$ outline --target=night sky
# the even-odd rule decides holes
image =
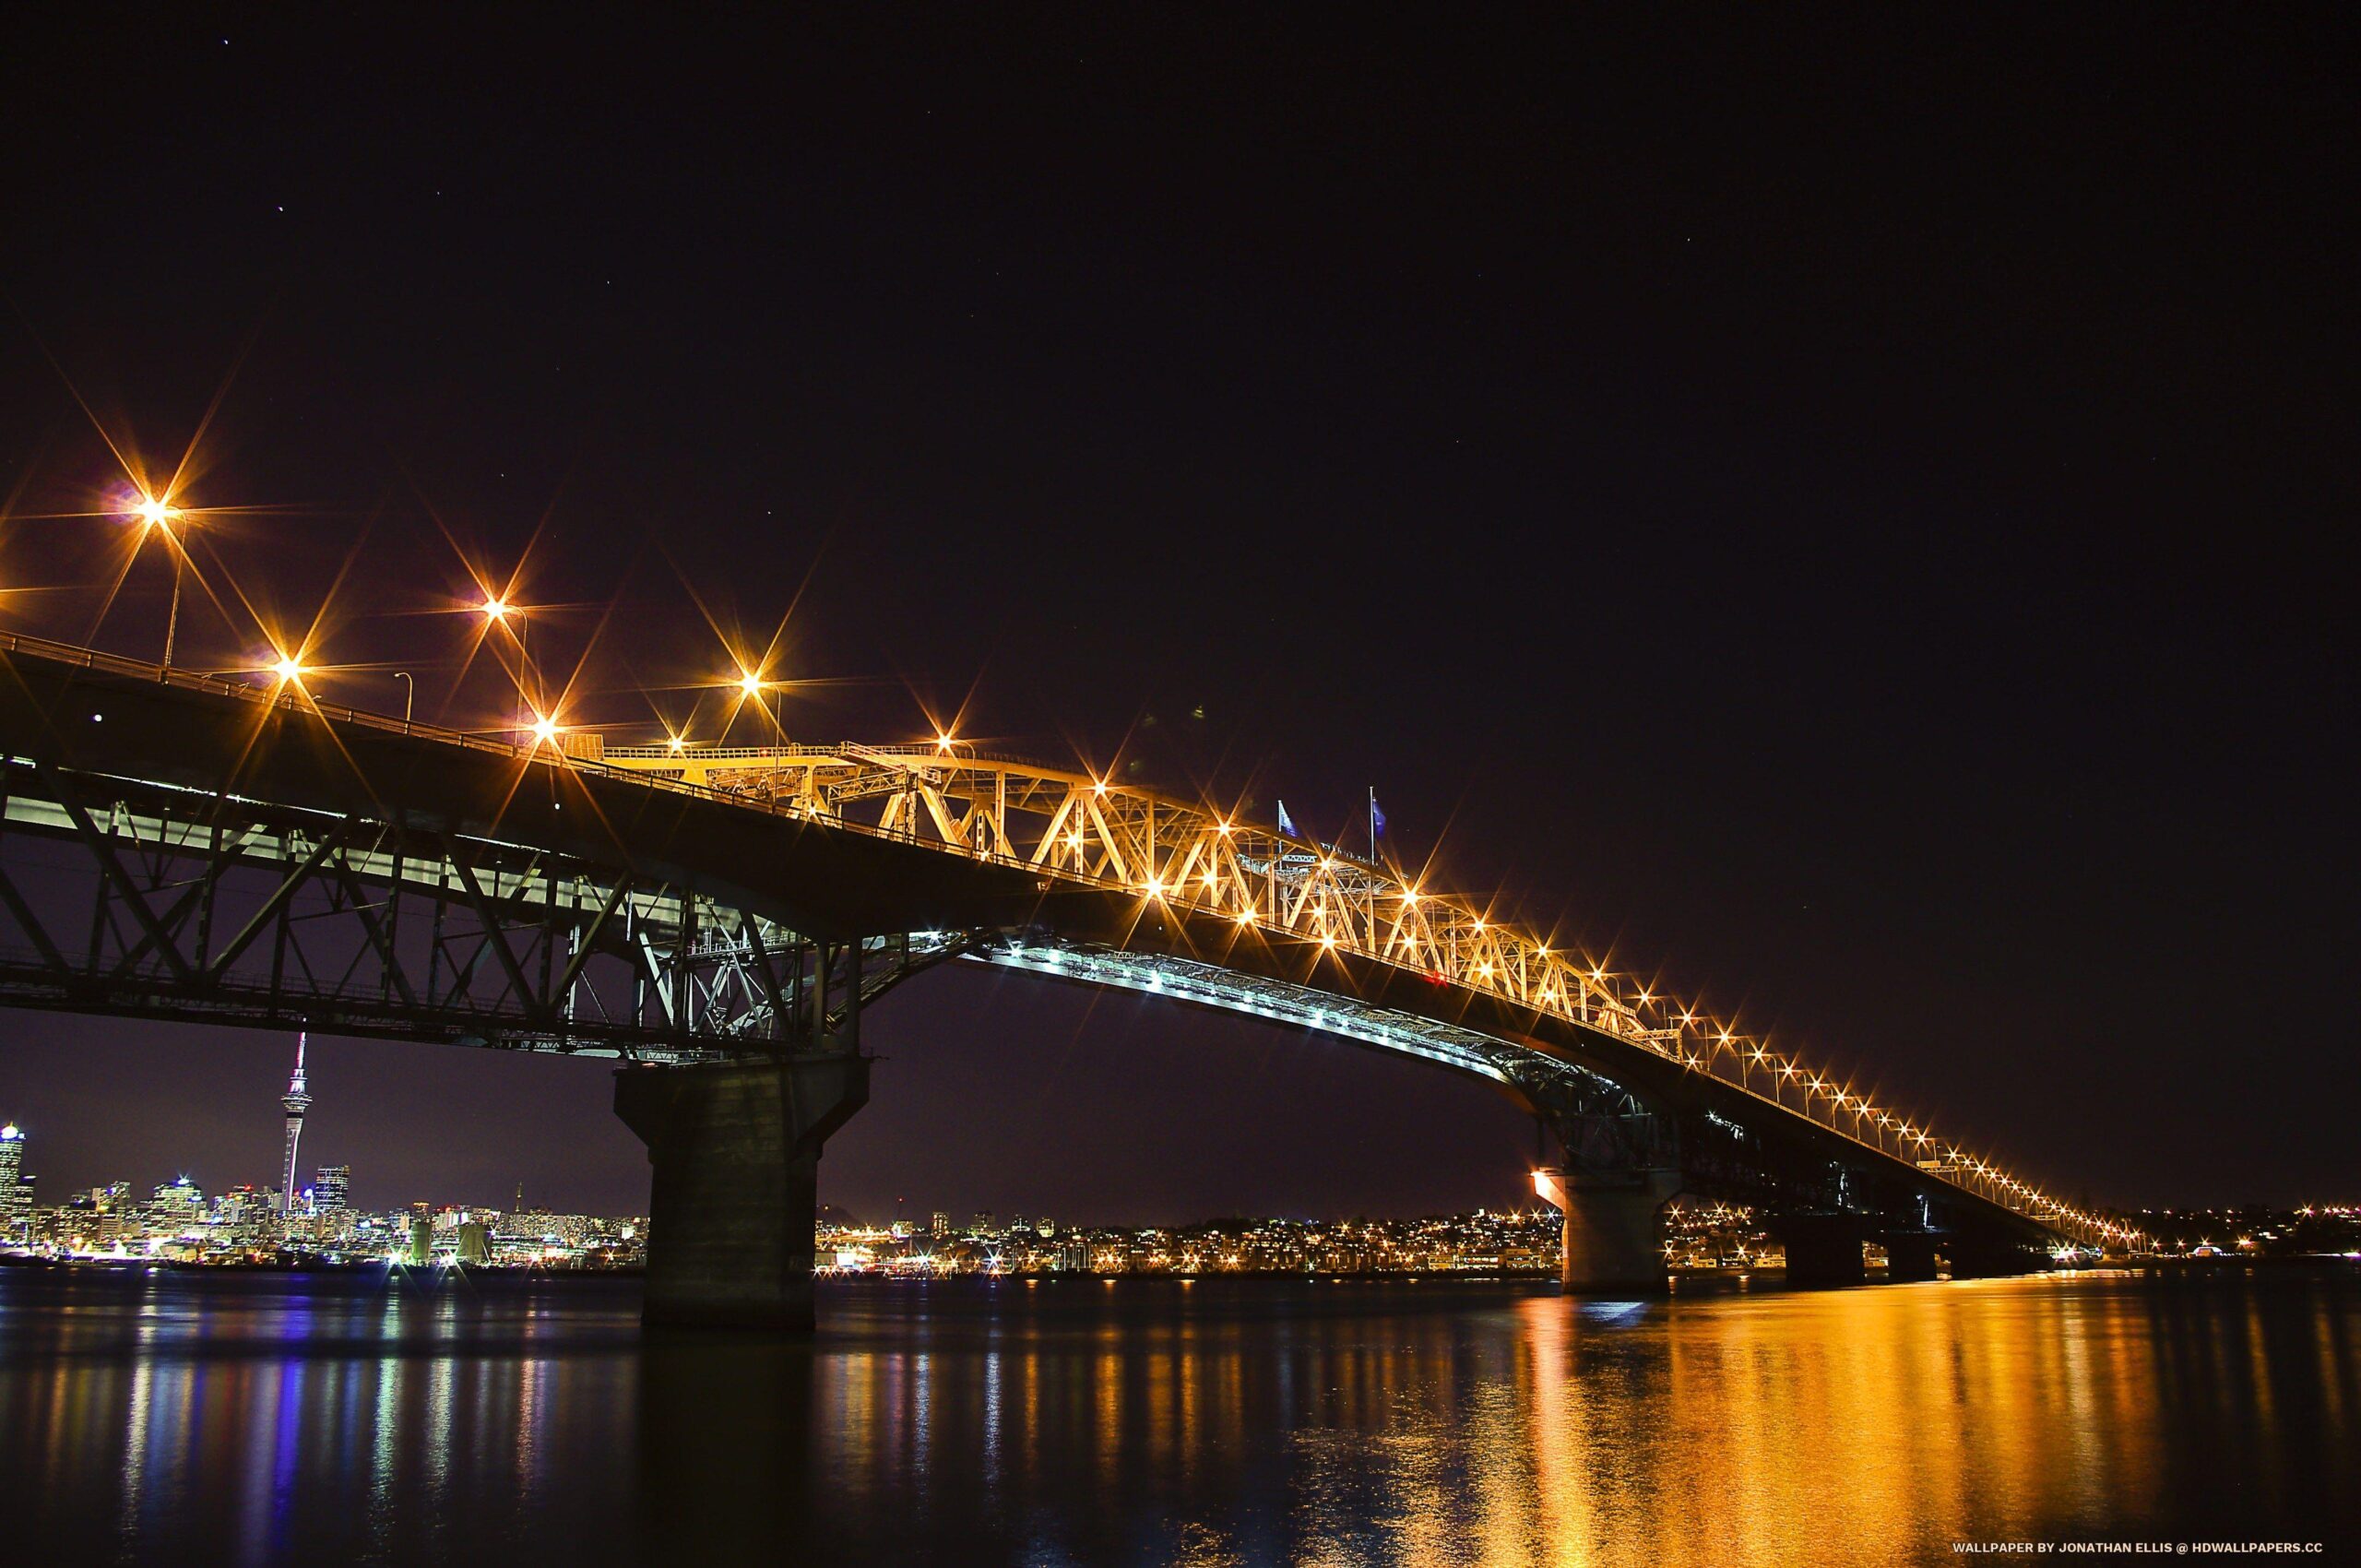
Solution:
[[[231,614],[192,600],[178,661],[202,669],[255,663],[256,620],[316,630],[324,697],[400,710],[394,668],[418,673],[420,716],[496,725],[514,696],[465,651],[470,563],[530,607],[534,659],[571,685],[566,717],[638,741],[685,719],[737,645],[767,647],[793,734],[900,742],[956,713],[964,734],[1182,791],[1215,783],[1337,836],[1375,785],[1405,850],[1535,924],[1706,1001],[2072,1196],[2106,1204],[2360,1197],[2346,992],[2355,972],[2354,525],[2355,38],[2332,9],[2148,6],[2078,12],[1694,11],[1648,32],[1458,13],[1425,30],[1150,7],[636,14],[604,6],[336,13],[19,6],[0,22],[0,626],[156,657],[169,572],[152,552],[98,621],[125,529],[78,518],[124,481],[99,426],[160,479],[197,439],[184,498],[222,509],[202,558]],[[1532,1126],[1484,1085],[1264,1026],[962,969],[915,981],[871,1017],[875,1099],[827,1147],[822,1196],[866,1217],[979,1208],[1075,1220],[1419,1211],[1526,1201]],[[599,1063],[322,1039],[306,1154],[355,1167],[355,1198],[640,1208],[647,1173]],[[101,1180],[269,1181],[291,1038],[13,1012],[0,1016],[0,1112],[25,1124],[44,1203]]]

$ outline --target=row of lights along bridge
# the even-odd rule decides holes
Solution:
[[[1915,1156],[1921,1168],[1989,1186],[2014,1206],[2074,1223],[2122,1245],[2143,1240],[2135,1231],[2105,1217],[2068,1206],[1987,1160],[1940,1141],[1920,1123],[1887,1110],[1833,1077],[1809,1069],[1692,1006],[1659,997],[1652,987],[1639,987],[1631,1000],[1702,1034],[1707,1051],[1687,1052],[1679,1058],[1690,1068],[1710,1071],[1726,1052],[1738,1064],[1740,1084],[1750,1088],[1758,1069],[1781,1100],[1790,1086],[1797,1091],[1806,1114],[1837,1127],[1839,1114],[1852,1118],[1854,1137],[1866,1128],[1882,1150],[1891,1134],[1899,1152]],[[498,593],[487,592],[474,607],[487,633],[504,629],[516,638],[520,710],[515,731],[564,757],[566,729],[557,713],[533,697],[527,610]],[[131,510],[144,530],[162,533],[172,552],[173,587],[164,647],[164,664],[172,666],[183,573],[189,558],[175,526],[188,526],[192,515],[163,497],[144,493]],[[737,675],[717,684],[737,690],[739,706],[752,702],[772,727],[785,732],[762,699],[776,683],[742,659]],[[318,671],[281,647],[261,671],[309,695],[303,681]],[[1139,889],[1150,899],[1180,894],[1180,885],[1165,886],[1151,872]],[[955,756],[959,742],[949,728],[940,728],[932,740],[936,752]],[[405,683],[405,723],[415,709],[415,680],[408,671],[392,676]],[[674,753],[685,752],[692,742],[684,733],[668,730],[665,745]],[[1424,895],[1407,884],[1398,897],[1413,907]],[[1594,964],[1589,978],[1601,984],[1610,979],[1604,966]],[[1256,919],[1251,906],[1237,916],[1241,924],[1252,925]],[[1094,784],[1102,795],[1109,788],[1102,776]],[[1231,824],[1223,818],[1219,831],[1228,834]]]

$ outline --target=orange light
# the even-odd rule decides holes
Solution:
[[[559,727],[551,719],[545,717],[538,719],[531,727],[531,731],[537,741],[545,743],[552,742],[559,732]]]
[[[133,511],[148,527],[163,526],[179,515],[176,509],[161,499],[150,497],[143,500]]]
[[[668,749],[671,752],[677,754],[682,752],[686,746],[684,737],[675,734],[668,737]]]
[[[504,620],[511,608],[504,600],[494,597],[487,597],[478,608],[490,621],[498,622]]]
[[[293,659],[283,657],[270,669],[281,683],[299,683],[309,671]]]
[[[763,683],[758,672],[748,672],[742,674],[738,683],[742,693],[749,697],[758,697],[763,689]]]

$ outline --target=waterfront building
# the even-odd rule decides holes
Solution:
[[[184,1174],[172,1182],[157,1185],[148,1203],[144,1206],[143,1222],[150,1234],[174,1238],[197,1234],[208,1218],[202,1191]]]
[[[315,1213],[326,1215],[339,1212],[348,1208],[350,1170],[349,1164],[319,1168],[312,1188],[312,1206]]]
[[[33,1194],[33,1180],[23,1172],[22,1164],[26,1145],[25,1134],[14,1123],[0,1126],[0,1241],[21,1241],[26,1238]]]

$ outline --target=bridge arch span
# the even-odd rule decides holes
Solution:
[[[742,1087],[728,1112],[638,1087],[640,1123],[801,1125],[777,1158],[801,1160],[868,1090],[859,1049],[860,1013],[908,974],[953,957],[1228,1009],[1412,1055],[1501,1086],[1555,1132],[1565,1156],[1544,1187],[1655,1194],[1676,1186],[1849,1226],[1971,1231],[2020,1253],[2097,1224],[1816,1075],[1791,1104],[1792,1062],[1762,1087],[1733,1032],[1389,866],[1090,774],[949,747],[792,746],[717,751],[513,744],[316,704],[300,686],[215,680],[20,638],[0,638],[0,744],[6,744],[5,840],[75,846],[96,913],[60,923],[39,908],[49,875],[0,875],[0,1001],[97,1011],[151,1012],[619,1056],[651,1070],[696,1064]],[[658,1127],[650,1146],[686,1146]],[[87,949],[54,934],[89,930]]]

